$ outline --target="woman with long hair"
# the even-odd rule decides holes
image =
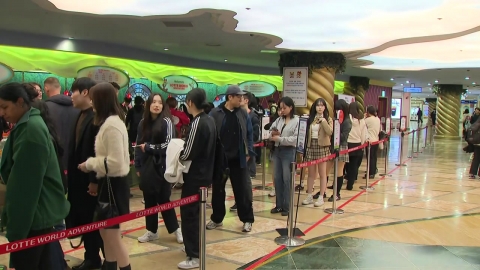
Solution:
[[[155,93],[150,95],[146,102],[143,120],[139,123],[137,138],[137,147],[135,151],[135,166],[140,176],[140,189],[142,190],[145,203],[145,209],[170,202],[171,190],[171,184],[165,180],[164,175],[166,167],[166,152],[168,144],[172,138],[175,138],[175,128],[173,124],[170,109],[167,103],[164,103],[160,94]],[[166,227],[169,234],[175,233],[176,238],[178,243],[183,243],[183,239],[174,208],[166,211],[161,212]],[[143,236],[138,237],[138,241],[143,243],[155,240],[159,238],[157,231],[158,229],[158,213],[145,216],[147,230]]]
[[[376,109],[372,106],[367,106],[367,117],[365,121],[367,128],[367,140],[372,143],[379,141],[379,135],[381,128],[381,121],[377,116]],[[366,165],[369,166],[369,179],[373,179],[377,171],[377,156],[379,144],[370,146],[370,162]],[[367,149],[367,157],[368,155],[368,147]],[[365,177],[366,179],[366,174]]]
[[[271,213],[280,213],[284,216],[288,216],[289,212],[289,201],[291,189],[290,185],[292,169],[291,168],[291,163],[295,160],[296,142],[297,144],[299,116],[294,115],[295,107],[293,100],[289,97],[283,97],[280,101],[280,109],[279,107],[281,117],[277,118],[270,128],[271,133],[270,140],[275,143],[275,150],[273,154],[273,161],[275,165],[274,172],[274,177],[276,192],[276,207],[271,210]]]
[[[127,176],[130,170],[129,147],[129,142],[128,133],[124,121],[125,116],[120,105],[117,101],[115,88],[109,83],[99,83],[90,89],[89,94],[91,98],[94,112],[95,111],[94,124],[100,126],[95,142],[95,152],[96,156],[90,158],[85,162],[79,165],[79,169],[85,172],[95,171],[99,181],[98,185],[99,187],[97,196],[100,202],[114,204],[118,211],[118,216],[130,213],[129,206],[130,191]],[[105,259],[104,266],[106,270],[116,270],[118,266],[122,270],[131,270],[128,251],[121,238],[120,224],[99,230],[104,243]],[[109,217],[104,217],[97,213],[96,222]]]
[[[0,116],[4,117],[6,121],[15,124],[4,146],[0,168],[2,183],[6,185],[5,204],[2,214],[1,227],[7,229],[6,237],[9,242],[17,241],[54,232],[54,226],[62,223],[69,210],[69,204],[66,197],[54,144],[47,126],[42,118],[38,109],[31,107],[32,103],[25,86],[18,83],[9,83],[0,87]],[[52,261],[53,245],[59,245],[55,243],[36,246],[23,250],[11,253],[10,258],[11,267],[20,270],[40,269],[38,270],[57,269],[58,265]]]
[[[329,114],[327,104],[323,98],[319,98],[311,105],[309,117],[307,124],[307,139],[306,146],[305,161],[311,161],[320,159],[330,155],[331,137],[333,130],[333,121]],[[321,163],[308,167],[307,192],[307,198],[301,203],[304,205],[314,204],[312,194],[317,171],[320,177],[320,193],[321,195],[325,194],[327,183],[327,165],[326,161]],[[324,203],[323,196],[319,196],[317,202],[313,205],[316,207],[321,207]]]
[[[352,148],[357,147],[361,145],[365,142],[366,134],[366,127],[364,117],[360,110],[359,106],[357,102],[352,102],[349,107],[351,120],[352,120],[352,128],[349,134],[347,142],[348,142],[348,148]],[[346,166],[347,190],[352,190],[354,184],[358,177],[358,171],[362,161],[363,157],[363,149],[360,149],[349,153],[349,162]],[[341,187],[343,183],[337,183]]]
[[[335,111],[342,111],[344,117],[343,121],[340,125],[340,143],[339,152],[344,151],[348,149],[348,144],[347,140],[352,127],[352,122],[349,116],[349,106],[344,99],[340,99],[335,102],[334,107]],[[337,175],[337,179],[334,179],[334,181],[337,181],[337,196],[336,200],[341,200],[340,191],[343,181],[344,165],[349,162],[349,157],[348,153],[346,154],[339,154],[338,156]],[[329,164],[327,170],[327,176],[330,170],[333,166],[333,161],[329,161]],[[333,194],[328,201],[333,201],[334,199]]]

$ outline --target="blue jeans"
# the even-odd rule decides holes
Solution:
[[[58,240],[49,244],[51,249],[50,255],[51,257],[51,262],[52,270],[62,270],[66,269],[67,265],[67,264],[64,258],[64,254],[61,246]],[[66,227],[64,223],[62,223],[54,226],[54,230],[57,231],[62,231],[66,229]]]
[[[284,210],[285,211],[289,211],[289,204],[291,193],[291,176],[292,172],[291,167],[291,163],[295,161],[295,147],[277,147],[273,153],[274,171],[274,176],[276,196],[276,207]]]

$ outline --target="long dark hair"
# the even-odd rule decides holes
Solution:
[[[111,116],[116,115],[123,121],[125,121],[125,116],[120,104],[117,99],[116,90],[112,84],[107,82],[103,82],[94,86],[90,89],[89,93],[95,112],[94,124],[100,126],[104,123],[107,118]]]
[[[295,105],[293,101],[290,97],[283,97],[279,102],[279,106],[282,103],[284,103],[285,106],[290,107],[291,107],[290,116],[290,118],[293,118],[294,116],[295,109]],[[284,118],[286,118],[286,116],[284,115],[281,116]],[[278,107],[277,110],[278,112]]]
[[[314,120],[315,118],[317,113],[316,108],[320,102],[321,103],[325,106],[325,109],[323,113],[323,116],[327,122],[328,123],[329,116],[328,107],[326,102],[325,99],[321,98],[319,98],[311,105],[310,112],[308,122],[310,125]]]
[[[162,96],[158,93],[152,93],[148,98],[145,104],[144,117],[143,115],[142,131],[143,135],[141,139],[142,144],[147,140],[151,140],[151,143],[161,143],[161,139],[163,120],[164,118],[168,118],[172,120],[170,109],[167,103],[163,100]],[[150,107],[153,102],[154,96],[159,96],[162,101],[162,106],[163,104],[162,110],[155,120],[154,120],[150,111]],[[175,137],[175,134],[172,134],[172,138]],[[175,129],[172,131],[175,132]]]
[[[358,121],[364,118],[364,116],[360,111],[359,104],[355,101],[354,101],[350,103],[349,107],[350,115],[354,118],[358,120]]]
[[[377,115],[377,109],[373,106],[371,105],[367,107],[367,113],[371,115],[376,117]]]
[[[339,99],[335,102],[334,107],[335,111],[341,110],[343,112],[344,118],[350,117],[349,116],[349,105],[346,101],[342,99]]]

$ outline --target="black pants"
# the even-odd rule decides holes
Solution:
[[[347,189],[351,190],[352,189],[354,184],[358,177],[359,168],[362,162],[363,156],[363,150],[357,150],[357,151],[349,153],[349,162],[345,164],[347,176]],[[338,184],[342,185],[341,183],[337,183],[338,186]]]
[[[48,243],[48,244],[37,246],[27,249],[10,253],[10,261],[11,267],[17,270],[51,270],[53,266],[51,261],[52,243]],[[27,237],[28,238],[50,233],[54,231],[53,227],[51,228],[34,231],[30,231]]]
[[[377,157],[379,145],[378,144],[376,145],[372,145],[370,149],[371,150],[370,157],[370,161],[368,164],[368,148],[366,148],[367,160],[367,166],[369,166],[369,174],[371,175],[375,175],[377,171]]]
[[[239,218],[243,223],[248,222],[254,223],[254,218],[251,194],[251,182],[249,178],[249,172],[247,167],[241,169],[239,160],[230,160],[229,163],[230,175],[230,179],[232,186],[237,207],[237,213]],[[211,220],[216,223],[221,223],[226,215],[225,201],[226,197],[225,189],[226,181],[219,183],[212,183],[212,206],[213,212],[211,216]]]
[[[102,254],[104,254],[103,245],[103,241],[100,234],[98,230],[96,231],[90,232],[83,235],[84,247],[85,248],[84,259],[87,260],[91,261],[95,264],[98,264],[102,262],[102,260],[99,254],[100,250],[102,251]]]
[[[478,171],[480,164],[480,146],[478,146],[474,145],[474,155],[473,160],[472,160],[470,169],[469,174],[474,175],[478,175]]]
[[[199,201],[190,204],[184,205],[180,207],[181,219],[182,220],[181,225],[186,255],[192,258],[199,258],[199,230],[200,222],[199,224],[200,205]],[[200,187],[187,182],[183,184],[182,189],[181,198],[188,197],[199,193]]]
[[[163,179],[161,185],[159,192],[153,192],[143,191],[143,195],[145,202],[145,209],[170,202],[171,190],[171,185],[167,181]],[[161,212],[161,214],[168,232],[170,234],[175,232],[179,228],[178,221],[176,215],[175,209],[171,209],[166,211]],[[156,233],[158,229],[158,213],[145,217],[146,223],[146,229],[151,232]]]
[[[257,147],[255,148],[254,148],[256,155],[256,164],[261,164],[262,158],[262,151],[266,151],[263,149],[261,148],[263,147]]]

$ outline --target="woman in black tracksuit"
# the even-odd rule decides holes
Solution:
[[[167,104],[164,104],[161,95],[156,92],[147,99],[144,116],[139,125],[135,153],[135,166],[140,176],[140,188],[143,192],[145,204],[145,209],[170,202],[171,190],[171,185],[165,180],[164,175],[166,164],[166,149],[171,139],[175,137],[175,129],[171,120],[170,110]],[[166,228],[170,234],[175,233],[178,243],[183,243],[183,236],[178,224],[175,209],[171,209],[166,211],[161,212]],[[137,238],[139,242],[143,243],[155,240],[159,238],[157,233],[158,227],[158,214],[145,216],[147,233]]]

